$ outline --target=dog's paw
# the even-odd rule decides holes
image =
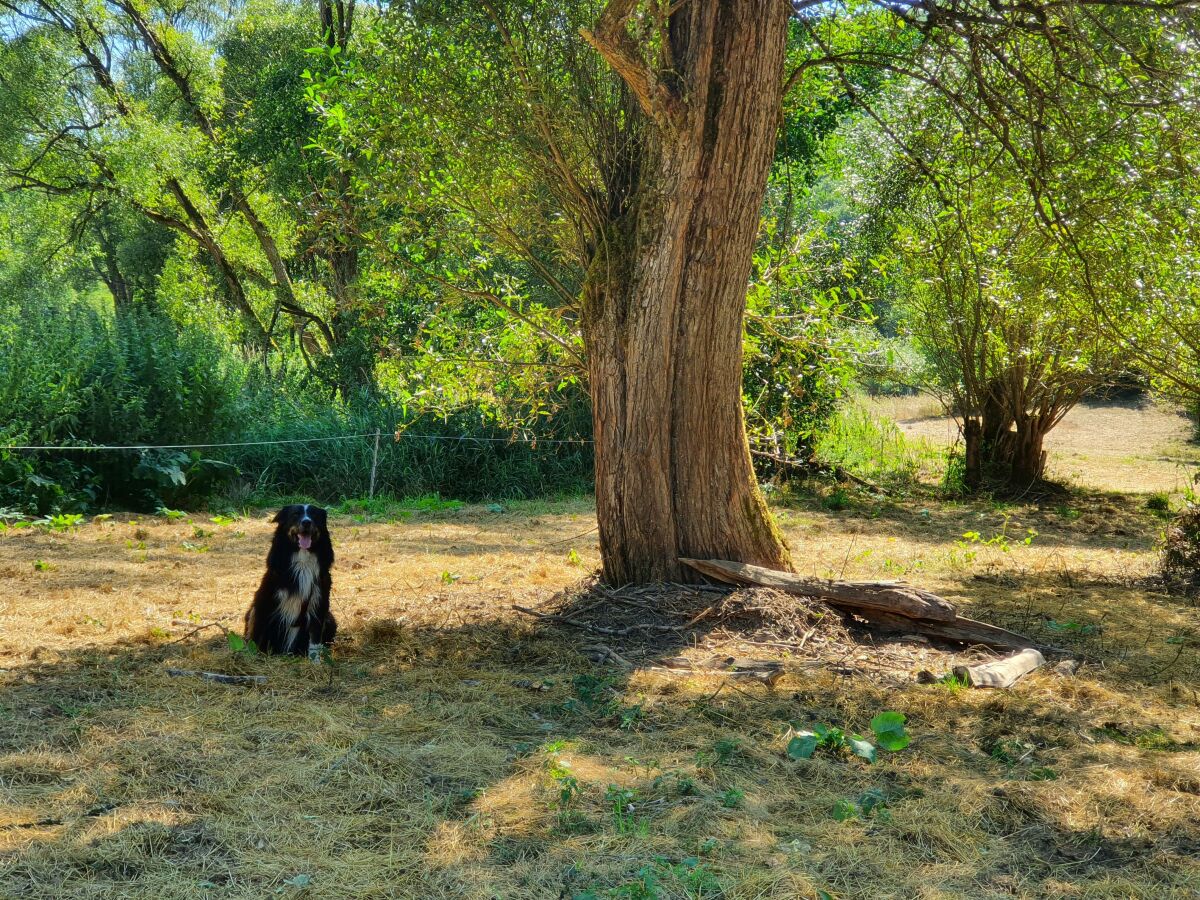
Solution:
[[[308,651],[308,658],[310,662],[318,664],[322,662],[324,649],[324,644],[310,644]]]

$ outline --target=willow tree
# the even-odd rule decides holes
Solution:
[[[344,121],[361,157],[386,161],[369,179],[411,214],[385,237],[399,247],[420,230],[423,258],[409,263],[432,267],[429,232],[438,233],[441,257],[476,258],[499,247],[525,260],[553,290],[556,317],[552,339],[580,357],[592,402],[597,506],[605,577],[610,583],[687,579],[681,556],[723,557],[788,568],[790,558],[756,485],[742,411],[742,336],[747,284],[780,117],[790,13],[787,3],[741,0],[668,6],[615,1],[601,11],[583,5],[418,3],[394,8],[378,32],[376,60],[344,75],[358,87],[331,119]],[[448,287],[529,312],[530,304],[481,266],[438,273]],[[469,233],[476,246],[449,246]]]
[[[397,222],[378,237],[401,253],[417,232],[426,235],[413,266],[438,269],[446,255],[472,263],[434,272],[449,287],[528,314],[530,300],[478,261],[499,248],[524,258],[558,298],[538,310],[553,313],[552,340],[572,350],[581,339],[594,417],[597,510],[605,578],[613,583],[688,579],[682,556],[720,557],[787,568],[790,557],[756,487],[741,405],[743,320],[748,280],[784,97],[811,89],[810,75],[821,67],[836,72],[847,97],[857,97],[846,67],[870,66],[953,98],[940,78],[947,69],[1005,86],[973,92],[973,115],[987,128],[1004,120],[1018,144],[1026,132],[1044,144],[1054,104],[1041,83],[1020,81],[1025,58],[1010,55],[1016,37],[1056,58],[1063,85],[1090,77],[1086,54],[1066,57],[1099,41],[1126,55],[1111,18],[1127,10],[1120,0],[999,4],[982,0],[829,3],[824,0],[610,0],[604,5],[416,0],[392,6],[374,37],[377,52],[341,73],[322,105],[342,140],[379,165],[368,173],[372,190],[386,198]],[[1177,16],[1185,4],[1129,0],[1130,16]],[[472,240],[450,252],[452,222],[467,223]]]

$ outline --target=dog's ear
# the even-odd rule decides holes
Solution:
[[[310,507],[309,512],[312,517],[317,521],[320,526],[325,527],[327,524],[327,512],[324,508],[318,507]]]
[[[288,511],[292,507],[288,506],[285,506],[277,513],[271,521],[276,524],[280,524],[283,522]]]

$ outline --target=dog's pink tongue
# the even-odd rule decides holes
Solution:
[[[310,535],[298,535],[298,543],[301,549],[307,550],[311,547],[312,539]]]

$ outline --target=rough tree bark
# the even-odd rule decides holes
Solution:
[[[741,403],[743,314],[752,256],[777,130],[789,7],[777,0],[729,0],[675,4],[659,61],[650,64],[625,24],[637,5],[633,0],[611,0],[593,31],[583,33],[626,83],[646,123],[630,165],[630,201],[613,210],[599,232],[584,291],[584,332],[588,352],[596,447],[596,497],[605,580],[611,583],[695,580],[696,574],[679,562],[679,557],[718,558],[789,569],[789,555],[757,488],[746,437]]]
[[[967,489],[974,491],[982,485],[982,441],[983,429],[979,418],[967,417],[964,421],[963,429],[965,448],[965,467],[964,482]]]
[[[1016,421],[1016,430],[1011,453],[1011,469],[1010,480],[1013,485],[1026,487],[1044,478],[1047,461],[1047,454],[1043,446],[1048,429],[1042,416],[1036,415],[1020,415]]]

